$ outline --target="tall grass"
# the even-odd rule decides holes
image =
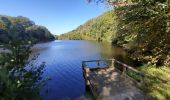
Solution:
[[[146,84],[144,84],[140,87],[141,89],[149,94],[154,97],[158,99],[159,100],[170,100],[170,68],[166,67],[155,67],[151,65],[146,65],[141,67],[137,70],[139,70],[148,76],[144,78],[144,83]]]

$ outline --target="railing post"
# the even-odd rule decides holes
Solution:
[[[140,85],[144,84],[144,77],[146,77],[142,74],[140,74],[141,76]]]
[[[115,59],[112,59],[111,62],[111,67],[115,67],[114,66]]]
[[[84,61],[82,61],[82,69],[84,66]]]
[[[97,64],[98,68],[100,65],[100,61],[98,59]]]
[[[123,68],[122,74],[125,75],[126,75],[126,67],[124,65]]]
[[[84,61],[82,61],[82,66],[83,76],[85,79],[85,65]]]

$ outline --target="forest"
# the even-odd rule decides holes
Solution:
[[[54,40],[54,37],[46,27],[37,25],[32,21],[29,19],[25,17],[20,16],[16,17],[4,16],[0,15],[0,43],[4,43],[6,44],[10,42],[8,41],[17,40],[30,40],[36,42],[43,42],[47,41]]]
[[[63,34],[59,36],[59,39],[63,39],[80,40],[90,40],[107,42],[111,42],[113,37],[114,37],[115,32],[117,23],[115,19],[116,19],[116,16],[114,11],[110,11],[96,18],[90,20],[86,23],[85,24],[80,26],[76,29],[70,32]]]

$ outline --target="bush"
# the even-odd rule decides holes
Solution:
[[[36,59],[37,56],[35,56],[31,59],[29,59],[31,53],[31,49],[32,45],[30,41],[26,42],[27,41],[13,41],[8,44],[9,45],[5,44],[2,47],[9,51],[8,52],[2,53],[0,55],[0,100],[40,100],[41,98],[39,93],[39,89],[45,84],[45,80],[42,79],[41,75],[43,74],[43,70],[45,66],[45,63],[44,63],[39,66],[34,66],[32,62],[32,61]]]

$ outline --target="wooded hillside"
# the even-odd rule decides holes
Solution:
[[[114,11],[110,11],[96,18],[90,20],[86,23],[85,24],[80,26],[76,29],[72,31],[65,34],[60,35],[59,39],[63,39],[76,40],[91,40],[100,41],[111,42],[113,37],[115,37],[116,30],[117,30],[116,28],[117,24],[115,12]]]
[[[96,18],[89,21],[83,25],[72,31],[68,33],[64,34],[63,34],[58,38],[61,39],[82,40],[93,40],[105,42],[105,41],[110,42],[114,45],[116,45],[120,46],[124,48],[131,54],[131,58],[139,61],[157,66],[170,66],[170,12],[170,8],[168,0],[152,0],[148,1],[144,0],[134,1],[125,2],[126,5],[114,5],[115,9],[104,14]],[[123,4],[123,2],[119,2],[117,3],[116,1],[112,4]]]
[[[54,37],[46,27],[37,25],[32,21],[29,19],[25,17],[20,16],[16,17],[4,16],[0,15],[0,43],[9,43],[11,41],[18,40],[16,41],[21,40],[31,40],[37,42],[42,42],[52,40],[54,40]]]

